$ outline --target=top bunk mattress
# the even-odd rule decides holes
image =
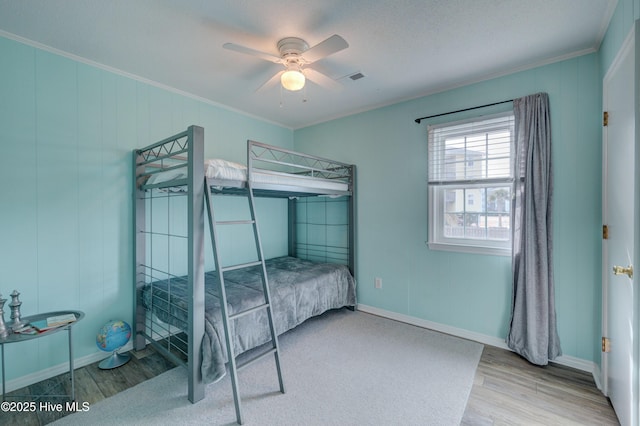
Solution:
[[[298,174],[286,173],[263,169],[254,169],[251,175],[252,183],[259,188],[268,189],[307,188],[312,191],[317,190],[327,192],[345,193],[349,192],[349,186],[347,182]],[[209,180],[209,185],[217,189],[245,187],[247,180],[247,167],[241,164],[221,159],[207,159],[205,163],[205,175]],[[187,171],[184,167],[152,174],[145,184],[164,187],[171,186],[172,182],[179,182],[187,177]]]

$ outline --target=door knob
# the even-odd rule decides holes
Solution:
[[[613,273],[616,275],[620,275],[625,274],[630,278],[634,277],[633,276],[633,267],[634,266],[630,265],[627,267],[617,266],[613,266]]]

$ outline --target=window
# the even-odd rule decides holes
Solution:
[[[513,179],[513,158],[514,120],[513,113],[509,113],[463,121],[429,126],[428,134],[429,214],[429,247],[435,249],[501,254],[508,255],[511,249],[511,206]]]

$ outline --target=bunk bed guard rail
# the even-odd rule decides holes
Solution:
[[[254,188],[260,190],[283,191],[283,196],[289,197],[296,192],[296,187],[299,187],[301,192],[307,195],[352,195],[354,186],[354,166],[352,165],[312,155],[302,153],[258,142],[249,139],[247,150],[247,166],[250,180],[254,183]],[[285,185],[278,183],[278,176],[287,177],[296,176],[302,178],[297,182],[287,182]],[[253,178],[257,174],[269,174],[272,179],[265,183],[259,178]],[[325,186],[327,181],[336,183],[336,185]],[[315,185],[316,180],[324,183],[321,185]]]

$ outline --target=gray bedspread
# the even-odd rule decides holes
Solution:
[[[346,266],[333,264],[317,263],[291,257],[280,257],[266,261],[276,332],[280,334],[293,328],[311,317],[319,315],[328,310],[356,304],[355,281]],[[224,377],[227,358],[218,287],[218,274],[214,271],[205,273],[205,334],[203,344],[203,362],[201,368],[204,382],[212,382]],[[186,280],[175,279],[170,282],[171,308],[167,307],[167,299],[169,283],[165,281],[154,282],[143,290],[143,301],[147,309],[152,310],[160,320],[184,330],[188,329]],[[224,273],[229,315],[264,303],[259,266]],[[262,309],[229,322],[236,355],[271,341],[266,310]]]

